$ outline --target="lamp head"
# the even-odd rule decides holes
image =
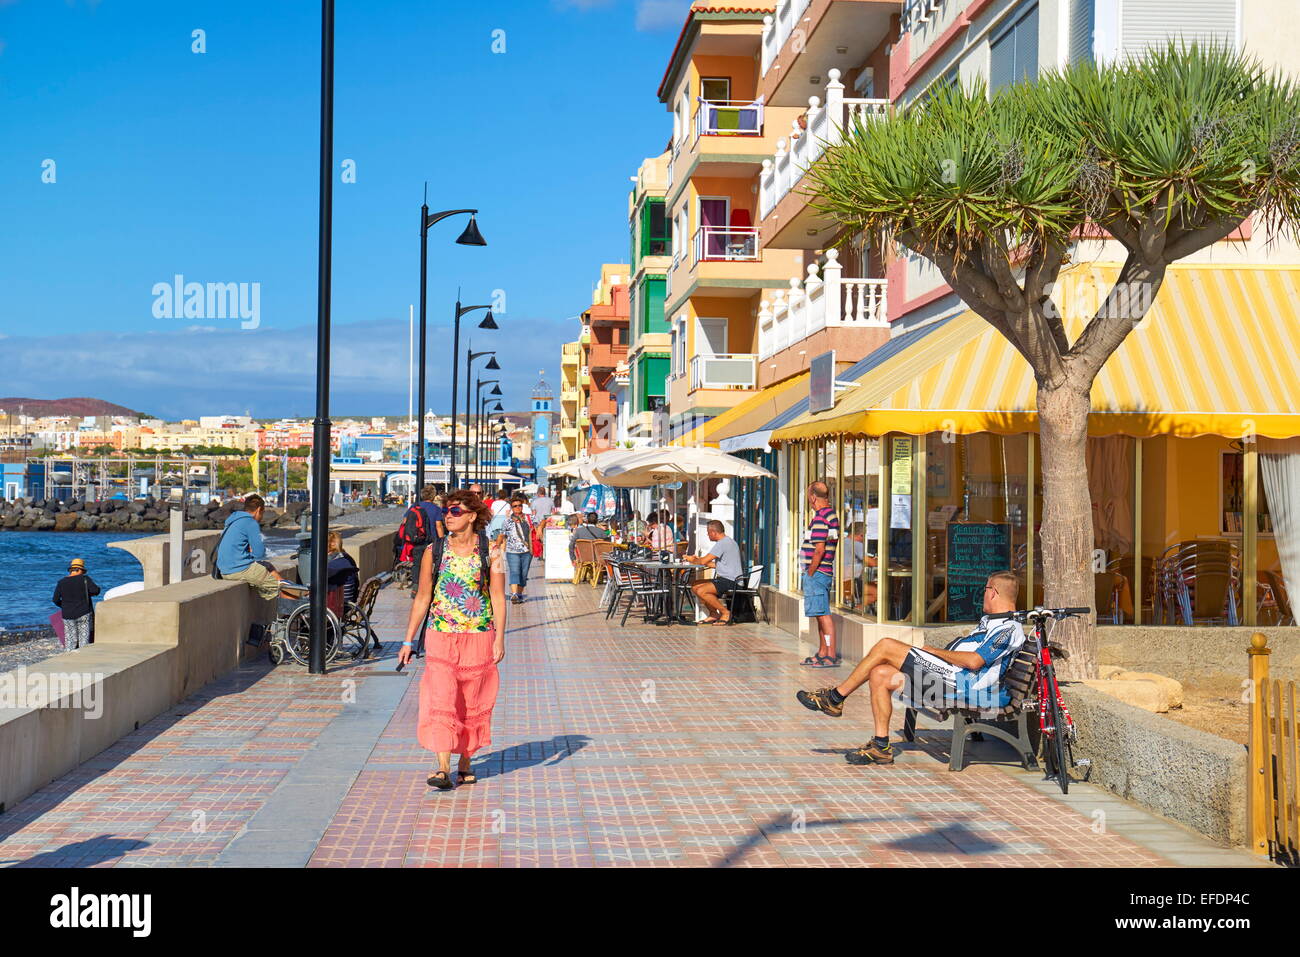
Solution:
[[[471,215],[469,222],[467,226],[461,235],[456,241],[456,244],[474,246],[486,246],[487,244],[485,240],[482,236],[477,226],[475,216]]]
[[[486,314],[485,318],[479,324],[478,328],[490,330],[494,330],[499,328],[494,319],[491,311],[489,310]]]
[[[499,371],[500,367],[494,356],[489,361],[485,367],[486,370]]]

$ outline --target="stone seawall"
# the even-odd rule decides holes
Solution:
[[[136,500],[112,499],[94,502],[64,501],[46,499],[0,502],[0,530],[33,531],[57,531],[154,532],[169,531],[173,503],[150,498]],[[224,503],[214,501],[204,505],[190,504],[185,507],[185,529],[190,530],[220,529],[239,500]],[[297,528],[301,515],[310,508],[307,503],[290,503],[283,512],[267,506],[263,527]],[[330,506],[330,518],[366,511],[363,506]]]

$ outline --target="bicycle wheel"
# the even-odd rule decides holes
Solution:
[[[289,653],[299,664],[310,665],[311,609],[309,604],[303,604],[293,611],[286,622],[284,646]],[[341,628],[333,613],[326,609],[325,658],[327,663],[333,660],[339,653]]]
[[[1044,741],[1043,749],[1048,778],[1055,777],[1064,795],[1068,793],[1069,779],[1069,770],[1072,765],[1071,754],[1065,717],[1061,709],[1058,697],[1058,687],[1052,670],[1048,669],[1045,675],[1049,722],[1052,730],[1049,739]]]

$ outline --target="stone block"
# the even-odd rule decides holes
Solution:
[[[1162,687],[1168,696],[1169,708],[1181,708],[1184,700],[1183,687],[1179,681],[1166,676],[1150,672],[1126,671],[1120,671],[1111,677],[1115,680],[1130,680],[1151,681]]]
[[[1081,684],[1099,691],[1127,704],[1155,713],[1162,713],[1169,710],[1169,699],[1167,690],[1155,682],[1142,680],[1129,681],[1113,679],[1101,680],[1084,680]]]

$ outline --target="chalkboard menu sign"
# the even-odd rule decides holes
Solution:
[[[979,523],[952,523],[947,526],[948,531],[947,550],[947,618],[948,622],[977,620],[983,615],[983,593],[989,574],[1011,568],[1011,526],[1007,524]]]

